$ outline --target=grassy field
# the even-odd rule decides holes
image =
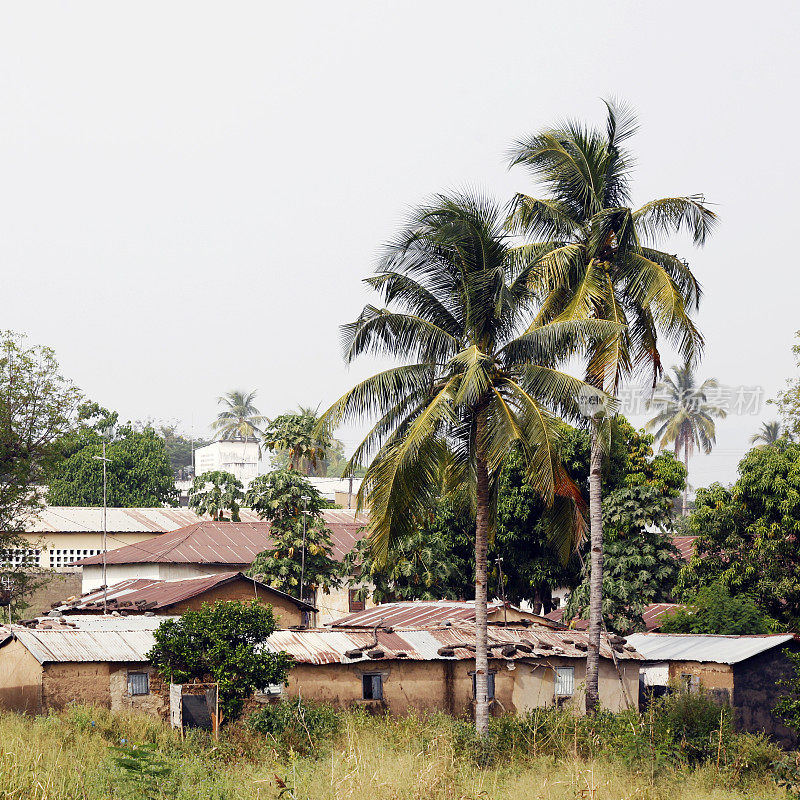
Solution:
[[[424,800],[562,800],[580,798],[597,800],[769,800],[788,796],[771,779],[767,764],[780,754],[758,739],[739,747],[736,754],[713,752],[708,763],[690,768],[659,756],[655,743],[639,757],[625,745],[592,757],[578,752],[592,746],[592,732],[574,727],[571,741],[567,721],[559,754],[552,748],[497,733],[494,752],[477,748],[469,738],[469,726],[442,717],[381,719],[355,714],[336,714],[335,732],[327,731],[322,741],[313,742],[313,728],[300,725],[300,740],[256,732],[241,724],[215,742],[202,734],[181,739],[150,717],[117,715],[97,709],[76,707],[62,714],[35,718],[0,713],[0,799],[7,800],[88,800],[168,797],[172,800],[246,798],[395,800],[403,797]],[[152,744],[152,766],[164,773],[154,778],[134,777],[114,760],[121,755],[113,747]]]

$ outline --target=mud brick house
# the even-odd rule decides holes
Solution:
[[[400,714],[416,711],[441,711],[460,716],[473,714],[475,654],[475,624],[464,622],[424,628],[402,629],[396,627],[365,629],[335,627],[315,630],[277,631],[268,640],[269,648],[291,654],[296,662],[290,673],[288,687],[280,691],[286,696],[328,702],[341,707],[354,706]],[[529,625],[516,627],[492,627],[489,632],[491,713],[523,713],[531,709],[558,705],[571,707],[582,713],[587,641],[586,633]],[[616,636],[602,642],[600,665],[600,699],[604,708],[617,711],[629,706],[638,707],[639,655]]]
[[[312,605],[251,578],[240,572],[225,572],[180,580],[163,580],[144,578],[134,578],[109,586],[105,591],[98,589],[59,606],[57,610],[66,615],[103,614],[105,608],[108,612],[126,615],[154,614],[161,615],[179,615],[191,610],[199,610],[203,604],[234,600],[243,601],[255,600],[262,604],[272,606],[277,626],[286,628],[313,624],[316,610]]]
[[[784,726],[772,710],[778,698],[785,690],[778,682],[793,673],[785,651],[800,652],[800,636],[792,634],[737,636],[648,633],[628,635],[627,640],[642,656],[641,687],[643,691],[663,692],[670,688],[697,692],[701,687],[719,702],[732,706],[737,729],[749,732],[764,732],[782,746],[796,748],[799,742],[797,735]]]
[[[168,709],[168,694],[159,678],[150,667],[146,655],[155,643],[153,632],[166,617],[77,617],[73,619],[44,619],[32,626],[15,625],[0,629],[0,709],[37,714],[52,710],[61,710],[73,702],[95,705],[116,710],[138,710],[164,717]]]

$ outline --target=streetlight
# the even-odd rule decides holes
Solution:
[[[102,564],[103,598],[103,614],[107,615],[107,565],[106,561],[107,549],[107,463],[110,459],[106,458],[106,442],[103,438],[102,447],[102,456],[94,456],[94,460],[101,460],[103,463],[103,531]]]
[[[306,518],[308,503],[311,498],[306,495],[302,495],[300,499],[303,501],[303,532],[301,558],[300,598],[302,602],[304,599],[304,578],[305,566],[306,544]]]

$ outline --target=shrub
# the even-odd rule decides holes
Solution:
[[[341,727],[341,716],[332,706],[321,704],[307,704],[300,700],[290,702],[286,701],[264,706],[249,717],[247,724],[250,729],[273,739],[278,749],[283,752],[293,751],[301,755],[318,755],[326,745],[330,745]]]

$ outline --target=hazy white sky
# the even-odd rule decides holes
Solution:
[[[800,322],[795,242],[798,212],[798,3],[738,3],[346,2],[292,3],[104,2],[0,4],[0,263],[3,299],[0,325],[55,347],[65,372],[91,397],[130,418],[177,418],[200,433],[216,412],[215,397],[232,388],[258,389],[261,412],[271,416],[299,404],[326,406],[374,365],[344,369],[338,345],[338,325],[355,317],[368,297],[359,280],[371,271],[381,243],[395,232],[409,207],[435,191],[475,184],[504,201],[516,190],[533,190],[524,171],[505,169],[504,153],[512,140],[568,114],[601,122],[601,97],[616,93],[638,108],[642,129],[633,143],[640,161],[633,199],[703,192],[723,218],[717,234],[700,253],[679,242],[669,247],[688,258],[707,291],[699,321],[708,343],[702,374],[733,385],[761,386],[772,397],[794,369],[789,347]],[[692,463],[692,482],[730,480],[751,433],[775,412],[768,407],[761,416],[739,416],[719,423],[717,452]],[[355,430],[342,435],[352,445]]]

